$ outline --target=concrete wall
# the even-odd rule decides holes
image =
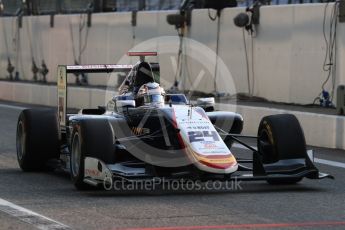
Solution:
[[[252,85],[255,78],[254,94],[275,101],[301,103],[311,103],[321,90],[321,85],[327,74],[322,70],[325,48],[322,31],[324,4],[305,4],[303,5],[269,6],[261,8],[261,20],[257,30],[257,35],[253,40],[253,55],[254,76],[250,76]],[[0,77],[6,77],[7,55],[5,41],[6,37],[11,59],[20,72],[20,78],[28,80],[32,79],[31,66],[31,55],[39,65],[44,58],[50,70],[48,80],[54,83],[57,64],[70,64],[74,62],[73,48],[78,52],[79,23],[86,19],[78,15],[56,15],[55,20],[55,28],[49,28],[49,16],[29,17],[23,17],[23,27],[20,31],[20,49],[15,45],[18,40],[15,24],[15,18],[0,18]],[[173,36],[177,34],[173,26],[166,25],[166,15],[171,12],[159,11],[161,12],[139,12],[136,28],[131,28],[131,13],[118,13],[98,14],[92,15],[92,26],[89,30],[86,49],[82,56],[82,63],[99,63],[136,62],[136,58],[121,58],[129,49],[149,39],[161,36]],[[248,87],[247,82],[242,30],[233,26],[233,19],[243,8],[225,9],[220,20],[221,29],[220,31],[219,56],[231,73],[235,86],[234,90],[229,82],[229,76],[221,76],[218,80],[218,90],[230,93],[241,92],[247,92]],[[188,37],[200,42],[215,52],[217,33],[217,22],[209,19],[207,10],[194,10],[192,17],[192,25],[188,33]],[[338,24],[337,50],[336,54],[338,66],[337,83],[345,83],[345,70],[342,64],[345,58],[344,40],[345,30],[344,24]],[[168,55],[163,53],[157,58],[150,59],[161,63],[162,77],[168,87],[172,83],[175,75],[171,57],[176,57],[177,51],[177,45],[175,52]],[[213,91],[212,76],[215,69],[206,69],[203,77],[196,88],[208,92]],[[188,70],[186,74],[190,75],[190,82],[194,82],[204,65],[201,61],[192,59],[188,61]],[[104,84],[108,81],[106,75],[89,78],[91,84]],[[246,41],[250,58],[252,48],[251,38],[246,34]],[[159,39],[156,48],[159,53],[165,49]],[[86,38],[84,29],[81,38]],[[190,83],[186,82],[186,87],[191,88]],[[330,4],[328,12],[330,12],[332,4]],[[329,83],[326,89],[331,89]],[[75,81],[71,76],[70,81]],[[74,45],[72,45],[72,33]],[[32,53],[30,49],[30,43],[32,47]]]
[[[249,135],[257,135],[258,127],[261,119],[265,116],[276,114],[287,114],[285,113],[293,114],[297,117],[303,129],[305,135],[306,141],[308,145],[325,147],[332,148],[345,149],[345,117],[341,116],[318,114],[306,112],[282,110],[282,109],[267,108],[250,106],[236,105],[238,106],[222,104],[217,106],[223,110],[228,111],[234,111],[242,115],[244,119],[244,126],[243,133]]]
[[[4,82],[0,81],[0,98],[3,100],[19,102],[31,104],[50,106],[57,106],[57,90],[56,86],[49,85],[49,86],[44,85],[40,84],[20,83]],[[97,108],[97,106],[101,106],[106,104],[110,100],[113,95],[110,93],[106,94],[106,91],[104,90],[94,88],[68,87],[68,107],[73,108]]]

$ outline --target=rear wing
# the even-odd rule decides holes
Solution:
[[[139,56],[140,60],[140,62],[144,62],[145,61],[145,57],[148,56],[157,56],[157,52],[128,52],[127,55],[130,56]]]
[[[66,73],[101,73],[120,72],[125,72],[130,71],[133,67],[133,65],[122,65],[106,64],[102,65],[96,64],[92,64],[94,65],[69,65],[65,66],[66,68]]]
[[[91,65],[58,65],[57,78],[58,104],[58,120],[61,131],[65,130],[66,126],[67,112],[67,95],[68,91],[67,82],[67,78],[68,74],[96,73],[101,73],[124,72],[130,72],[135,65],[105,64],[95,64]],[[159,71],[159,63],[150,63],[151,67],[152,67],[152,71]],[[139,56],[137,55],[131,55],[134,56]],[[147,56],[149,55],[144,55]]]

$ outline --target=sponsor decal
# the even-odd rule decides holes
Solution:
[[[178,122],[181,124],[209,124],[209,121],[207,120],[195,120],[183,119]]]
[[[108,69],[130,69],[134,66],[132,65],[124,65],[102,64],[94,64],[92,65],[68,65],[67,68],[69,70],[91,70]]]
[[[131,129],[134,134],[137,135],[143,135],[148,134],[150,133],[150,129],[146,128],[136,127],[132,127]]]
[[[190,143],[197,142],[202,142],[207,140],[208,139],[212,139],[214,141],[219,141],[219,136],[217,132],[215,131],[189,131],[188,134],[189,139]]]
[[[66,124],[66,119],[67,95],[66,84],[67,86],[66,68],[63,66],[59,66],[58,69],[58,78],[57,82],[58,94],[58,117],[60,126],[65,126]]]
[[[217,145],[213,142],[208,142],[204,143],[204,144],[203,148],[208,149],[216,149],[217,147]]]
[[[100,173],[97,169],[85,169],[85,176],[95,177],[99,177],[101,175],[101,171]]]

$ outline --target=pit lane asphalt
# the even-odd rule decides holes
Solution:
[[[321,171],[329,173],[335,176],[335,180],[313,180],[304,179],[299,185],[275,186],[269,185],[264,182],[241,182],[242,190],[219,191],[215,190],[197,191],[165,191],[159,190],[152,191],[116,192],[94,191],[81,192],[76,190],[72,184],[68,175],[60,172],[40,173],[23,173],[16,162],[15,145],[16,124],[20,109],[0,106],[0,198],[33,211],[69,226],[73,229],[97,229],[140,228],[188,226],[198,226],[205,229],[209,226],[214,229],[231,228],[244,229],[245,224],[250,224],[254,228],[259,228],[261,224],[288,223],[285,227],[274,227],[269,229],[311,229],[311,227],[294,227],[296,223],[325,222],[345,222],[345,169],[326,165],[317,164]],[[33,225],[25,223],[7,214],[0,211],[0,229],[36,229]],[[345,163],[345,151],[319,148],[315,148],[317,157],[324,159]],[[247,154],[243,149],[233,149],[234,154]],[[328,226],[319,224],[312,227],[314,229],[324,229]],[[344,229],[345,225],[333,225],[333,229]],[[271,225],[260,228],[265,229]]]

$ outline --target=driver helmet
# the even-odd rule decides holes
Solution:
[[[157,106],[164,105],[164,101],[165,93],[164,89],[157,83],[155,82],[148,82],[150,83],[143,84],[139,89],[137,95],[137,101],[139,102],[138,105],[151,105]]]

